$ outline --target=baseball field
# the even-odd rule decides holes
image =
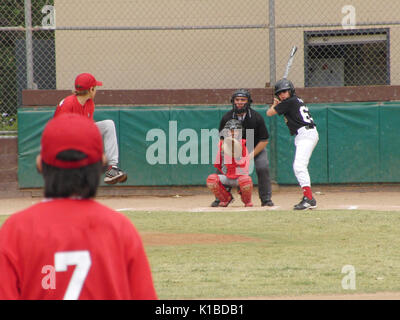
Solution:
[[[336,186],[314,186],[314,193],[318,203],[318,209],[298,212],[292,210],[292,206],[300,200],[301,193],[297,187],[276,187],[273,194],[274,207],[260,207],[256,191],[254,195],[254,208],[244,208],[236,192],[232,192],[236,200],[227,208],[209,208],[213,198],[206,188],[193,188],[192,194],[185,192],[162,196],[98,197],[98,201],[123,213],[134,223],[142,237],[152,270],[156,289],[160,299],[176,300],[195,299],[336,299],[400,299],[400,260],[398,228],[400,217],[399,185],[340,185]],[[31,198],[1,199],[0,224],[12,213],[41,200],[40,196]]]

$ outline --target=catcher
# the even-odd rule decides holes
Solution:
[[[233,201],[233,197],[231,193],[227,188],[238,187],[241,198],[246,207],[252,207],[252,197],[253,183],[251,178],[248,173],[249,171],[249,160],[248,151],[246,147],[246,140],[242,138],[242,126],[240,121],[235,119],[230,119],[225,125],[221,133],[221,139],[219,142],[217,157],[214,165],[221,174],[212,174],[207,177],[207,186],[214,194],[216,198],[220,200],[219,207],[227,207]]]

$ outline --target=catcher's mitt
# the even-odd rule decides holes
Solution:
[[[232,157],[236,159],[241,158],[242,154],[242,147],[241,143],[237,140],[231,137],[228,137],[224,139],[223,146],[222,146],[224,153],[228,156]]]

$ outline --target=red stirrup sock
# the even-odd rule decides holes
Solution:
[[[308,186],[304,186],[306,187],[302,187],[303,193],[304,196],[311,200],[313,198],[311,188]]]

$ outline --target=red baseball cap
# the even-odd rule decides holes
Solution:
[[[93,164],[102,160],[103,150],[103,141],[99,130],[94,121],[78,114],[66,113],[58,116],[50,120],[46,125],[41,138],[41,155],[42,161],[49,165],[60,168],[67,169],[78,168]],[[87,155],[84,159],[77,161],[67,161],[56,158],[59,153],[70,149],[79,151]]]
[[[100,81],[97,81],[93,75],[89,73],[82,73],[77,76],[75,80],[75,86],[76,90],[80,91],[84,90],[88,90],[92,87],[97,86],[101,86],[104,84]]]

